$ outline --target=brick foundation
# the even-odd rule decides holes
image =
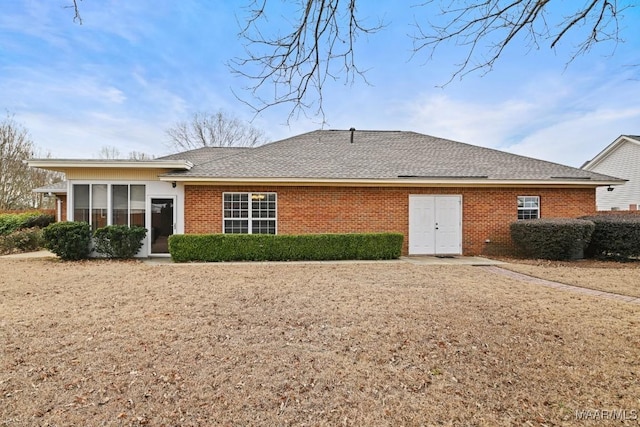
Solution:
[[[583,188],[439,188],[347,187],[210,186],[186,185],[185,190],[185,233],[222,233],[222,192],[277,192],[277,220],[278,234],[346,233],[351,232],[399,232],[405,235],[403,254],[408,252],[408,202],[410,194],[433,194],[462,195],[462,235],[463,255],[492,255],[508,253],[511,249],[509,226],[517,217],[517,196],[540,196],[542,218],[560,217],[571,218],[595,213],[595,189]]]

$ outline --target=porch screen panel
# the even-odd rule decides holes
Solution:
[[[112,225],[128,225],[128,201],[129,197],[128,192],[128,185],[112,185]]]
[[[74,184],[73,187],[73,221],[89,222],[89,215],[90,203],[89,190],[90,186],[87,184]]]
[[[92,212],[91,221],[92,231],[107,225],[108,214],[107,197],[107,184],[92,184],[91,212]]]
[[[145,185],[130,185],[130,226],[140,226],[145,227],[145,218],[146,214],[145,207]]]

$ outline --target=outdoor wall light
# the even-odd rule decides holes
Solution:
[[[610,192],[614,191],[614,189],[610,184],[607,189],[608,192]]]
[[[173,181],[172,184],[172,188],[176,188],[177,184],[176,181]]]

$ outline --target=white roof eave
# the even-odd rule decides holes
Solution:
[[[53,168],[58,169],[97,168],[130,169],[148,169],[189,170],[194,166],[191,162],[184,160],[151,160],[147,161],[125,160],[108,160],[86,159],[33,159],[25,161],[30,166],[45,169]]]

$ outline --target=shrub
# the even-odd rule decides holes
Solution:
[[[629,215],[605,215],[586,216],[582,219],[590,220],[596,225],[589,245],[586,250],[587,256],[623,258],[640,257],[640,217]]]
[[[0,253],[7,254],[17,252],[30,252],[38,250],[43,245],[42,233],[40,229],[35,228],[31,229],[18,230],[8,235],[0,235]]]
[[[581,258],[584,250],[590,239],[595,227],[593,222],[581,219],[535,219],[514,222],[510,226],[512,241],[527,257],[555,260],[572,259]]]
[[[403,235],[398,233],[368,233],[366,234],[322,234],[300,235],[276,235],[258,234],[254,235],[238,234],[182,235],[172,235],[169,240],[169,249],[174,262],[202,261],[262,261],[315,260],[384,259],[398,258],[401,254]]]
[[[55,222],[55,217],[53,214],[39,213],[32,216],[27,217],[24,222],[21,228],[31,228],[35,227],[39,228],[43,228],[54,222]]]
[[[138,226],[129,227],[125,225],[113,225],[97,229],[94,234],[94,241],[95,251],[110,258],[116,258],[120,259],[133,258],[143,245],[143,240],[147,232],[146,228]]]
[[[54,215],[33,211],[35,212],[15,213],[10,213],[0,214],[0,235],[7,235],[12,233],[17,230],[36,227],[43,228],[55,221]]]
[[[91,231],[88,223],[82,222],[60,222],[51,224],[42,230],[45,247],[64,260],[76,260],[88,258],[91,251]]]
[[[0,235],[7,235],[19,229],[20,225],[24,222],[20,216],[24,214],[0,214]]]

